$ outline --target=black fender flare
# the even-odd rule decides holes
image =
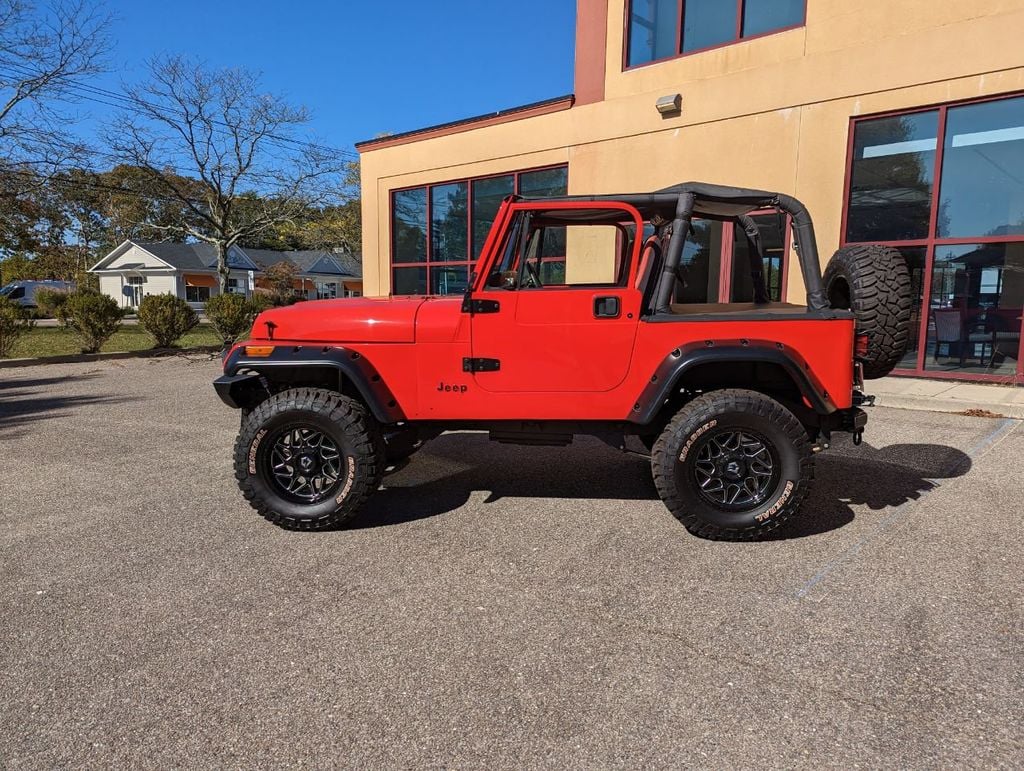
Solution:
[[[815,413],[827,416],[838,409],[799,352],[780,343],[768,341],[740,339],[719,341],[709,340],[683,345],[669,352],[650,379],[627,418],[628,422],[643,425],[650,424],[688,371],[707,364],[734,362],[767,363],[778,365],[790,376]]]
[[[276,374],[284,370],[325,369],[337,372],[339,392],[345,378],[354,386],[378,422],[385,424],[401,422],[406,419],[396,399],[372,364],[359,352],[336,346],[313,346],[275,345],[270,355],[257,357],[246,355],[244,346],[235,347],[224,362],[224,375],[214,382],[215,389],[222,400],[229,406],[236,408],[246,407],[266,394],[262,379],[273,382]]]

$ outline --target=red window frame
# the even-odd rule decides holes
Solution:
[[[436,269],[466,268],[467,282],[478,259],[473,256],[474,247],[473,238],[473,185],[485,180],[513,176],[513,195],[519,195],[521,188],[521,177],[525,174],[560,169],[568,170],[568,164],[562,163],[508,171],[480,176],[459,178],[395,188],[389,192],[389,212],[390,242],[389,265],[391,288],[389,294],[394,295],[395,281],[395,270],[405,268],[424,268],[426,272],[426,290],[422,296],[436,296],[432,291],[431,272]],[[436,262],[432,260],[433,243],[432,232],[433,225],[432,194],[433,188],[460,183],[467,183],[467,260]],[[394,224],[395,194],[424,188],[426,196],[426,240],[425,261],[417,262],[395,262],[396,240],[397,233]]]
[[[852,117],[849,122],[841,222],[840,246],[868,243],[897,248],[925,248],[925,263],[923,268],[920,318],[918,324],[918,349],[915,369],[895,369],[892,375],[927,378],[1022,384],[1024,379],[1024,320],[1022,320],[1022,334],[1018,348],[1017,367],[1014,375],[1006,375],[963,372],[944,372],[926,368],[932,283],[936,247],[980,244],[1024,242],[1024,235],[961,237],[937,237],[938,211],[941,199],[941,188],[948,110],[964,106],[1024,97],[1024,90],[1003,94],[929,105]],[[855,130],[859,123],[879,119],[912,115],[933,111],[938,111],[938,121],[935,158],[933,168],[933,186],[929,217],[928,234],[925,238],[889,241],[847,241],[847,232],[852,176]]]
[[[797,23],[753,35],[744,36],[742,32],[745,0],[734,0],[737,5],[737,17],[735,37],[724,42],[684,52],[682,50],[682,38],[686,0],[677,0],[675,54],[632,65],[629,62],[629,52],[631,44],[631,21],[633,0],[627,0],[624,4],[624,26],[622,60],[622,70],[626,71],[681,58],[789,31],[806,26],[807,8],[807,0],[803,0],[803,14],[801,20]],[[730,0],[720,0],[724,3]]]

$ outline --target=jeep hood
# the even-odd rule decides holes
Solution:
[[[253,338],[297,342],[345,343],[351,342],[409,343],[415,341],[415,320],[418,309],[426,299],[420,297],[400,297],[396,298],[351,298],[300,302],[288,307],[270,309],[259,314],[254,323],[252,333]]]

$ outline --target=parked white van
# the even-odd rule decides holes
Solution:
[[[72,292],[75,288],[75,283],[57,280],[28,280],[12,282],[0,288],[0,297],[5,297],[23,307],[32,308],[37,306],[35,294],[38,289],[51,289]]]

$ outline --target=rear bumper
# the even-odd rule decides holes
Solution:
[[[214,381],[214,388],[220,399],[228,406],[235,409],[245,408],[252,403],[254,395],[263,389],[259,375],[248,373],[237,375],[225,375],[218,378]]]

